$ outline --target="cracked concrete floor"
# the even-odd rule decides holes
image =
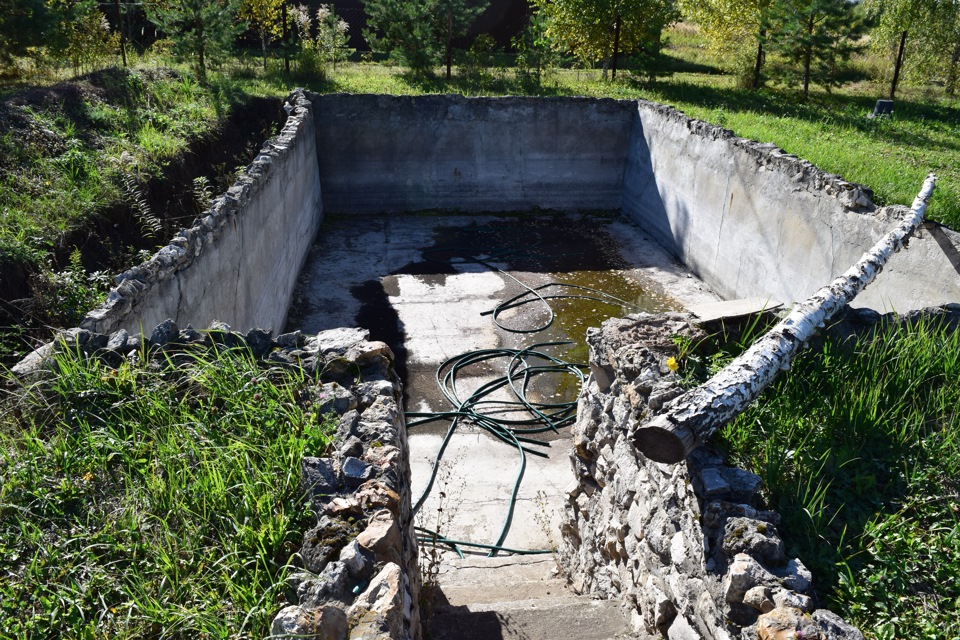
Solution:
[[[304,270],[288,328],[311,332],[342,326],[362,326],[394,348],[408,412],[446,411],[453,409],[435,380],[437,368],[447,359],[474,349],[524,348],[537,343],[572,340],[574,345],[549,347],[550,353],[576,363],[586,361],[585,330],[606,318],[637,309],[657,311],[716,301],[720,299],[632,223],[618,214],[525,214],[492,215],[417,214],[326,218]],[[448,445],[434,488],[421,511],[421,524],[455,539],[494,543],[505,520],[510,494],[521,462],[516,449],[472,428],[461,428]],[[515,512],[504,546],[521,549],[549,548],[558,542],[563,493],[571,480],[569,427],[540,438],[549,442],[547,458],[528,456]],[[513,278],[533,287],[558,280],[598,289],[624,300],[624,305],[578,300],[553,302],[556,319],[550,329],[534,334],[505,332],[482,313],[523,290]],[[424,489],[447,424],[411,428],[409,438],[415,499]],[[530,305],[501,315],[501,324],[513,328],[537,326],[548,319],[542,305]],[[532,390],[542,398],[575,401],[577,385],[557,378]],[[491,379],[491,366],[464,371],[460,381],[467,390]]]

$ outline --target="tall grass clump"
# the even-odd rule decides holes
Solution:
[[[0,638],[260,638],[269,633],[270,618],[284,602],[284,580],[311,516],[298,491],[302,456],[323,454],[335,427],[309,403],[309,382],[301,374],[263,367],[245,353],[202,354],[146,364],[126,362],[115,368],[68,351],[57,356],[55,376],[6,397],[0,430]]]
[[[791,554],[799,556],[814,572],[822,599],[874,638],[946,638],[960,635],[960,527],[957,522],[960,509],[960,333],[935,316],[908,322],[886,324],[859,338],[826,337],[821,347],[798,356],[789,374],[722,432],[722,441],[733,463],[763,476],[766,502],[783,516],[781,531]]]

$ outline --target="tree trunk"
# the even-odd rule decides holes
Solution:
[[[262,55],[263,71],[266,72],[267,70],[267,34],[266,30],[262,30],[260,34],[261,36]]]
[[[446,70],[446,78],[449,82],[452,76],[452,43],[453,21],[453,11],[452,7],[449,7],[447,13],[447,19],[446,23],[447,27],[445,56]]]
[[[621,29],[621,17],[619,13],[615,17],[614,41],[613,46],[613,54],[611,64],[611,80],[616,80],[617,65],[619,53],[619,49]]]
[[[955,95],[958,78],[958,63],[960,63],[960,44],[955,45],[951,56],[951,60],[946,83],[946,88],[948,95],[953,96]]]
[[[284,69],[286,74],[290,74],[290,58],[288,49],[289,41],[289,37],[286,2],[281,3],[282,33],[282,47],[284,63]]]
[[[812,36],[814,25],[814,18],[811,13],[808,24],[808,37],[809,39],[805,47],[804,58],[804,79],[803,88],[804,100],[808,99],[810,78],[810,72],[812,53]]]
[[[123,17],[121,11],[119,0],[114,0],[114,4],[117,16],[117,22],[120,38],[120,48],[123,67],[127,67],[128,65],[126,53],[126,43],[125,32],[123,24]]]
[[[752,83],[752,88],[757,91],[760,87],[761,73],[762,64],[764,59],[764,40],[766,36],[766,29],[761,29],[759,35],[756,58]]]
[[[896,90],[902,65],[903,55],[904,55],[905,43],[907,35],[907,31],[905,29],[901,34],[897,58],[895,64],[894,74],[891,86],[889,99],[894,100]]]
[[[198,31],[197,41],[198,45],[198,76],[201,82],[205,81],[206,77],[205,71],[205,37],[201,26]]]
[[[784,319],[740,356],[702,385],[689,391],[675,401],[669,409],[634,430],[632,439],[636,447],[649,459],[665,463],[678,463],[704,442],[719,428],[729,422],[746,409],[775,378],[779,371],[789,369],[789,363],[797,351],[840,309],[847,304],[874,279],[893,253],[904,245],[908,237],[921,224],[936,181],[935,175],[929,174],[913,204],[912,211],[897,227],[878,242],[845,273],[801,303]]]

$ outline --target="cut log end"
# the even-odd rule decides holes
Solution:
[[[699,444],[693,432],[686,428],[677,425],[668,420],[665,416],[658,416],[649,422],[638,426],[632,435],[632,440],[636,448],[649,459],[659,463],[675,464],[683,461]]]

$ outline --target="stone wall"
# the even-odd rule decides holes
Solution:
[[[696,341],[704,335],[681,314],[642,315],[608,321],[588,333],[591,373],[580,397],[572,458],[576,479],[568,492],[562,529],[561,566],[576,590],[609,599],[622,598],[632,613],[635,627],[676,640],[780,637],[772,634],[778,627],[803,630],[805,638],[862,640],[862,635],[831,612],[817,608],[812,596],[810,573],[798,559],[787,558],[777,531],[778,515],[752,506],[761,479],[752,473],[727,467],[716,453],[701,447],[682,464],[666,465],[649,461],[632,446],[627,424],[651,415],[682,392],[678,377],[667,367],[667,359],[677,351],[671,336],[682,335]]]
[[[291,577],[300,601],[281,610],[273,622],[272,635],[317,637],[332,640],[404,640],[421,638],[419,602],[421,584],[411,502],[411,480],[405,421],[401,404],[402,388],[393,368],[393,354],[385,343],[368,341],[365,329],[334,329],[304,340],[299,352],[287,355],[301,362],[313,360],[323,382],[317,398],[340,416],[336,445],[328,457],[303,459],[301,487],[311,500],[319,521],[305,536],[300,553],[305,570]]]
[[[897,222],[903,207],[874,207],[869,190],[818,168],[773,146],[735,137],[731,131],[689,118],[673,108],[639,100],[632,128],[622,196],[622,209],[669,248],[697,275],[727,299],[760,297],[786,303],[802,300],[850,267]],[[916,233],[906,250],[893,258],[878,279],[857,298],[856,306],[902,311],[960,301],[960,234],[932,223]]]
[[[398,212],[441,209],[471,212],[529,210],[539,208],[562,210],[619,208],[630,125],[635,109],[633,103],[606,99],[562,98],[470,98],[455,96],[312,95],[317,122],[317,144],[325,209],[332,213]]]
[[[108,294],[105,304],[89,313],[80,326],[92,332],[109,333],[121,328],[133,333],[144,327],[153,327],[169,317],[182,324],[205,326],[214,321],[222,321],[239,328],[266,327],[283,330],[294,286],[322,219],[322,211],[312,104],[297,90],[287,100],[292,109],[279,136],[265,143],[259,154],[232,187],[191,227],[180,231],[175,238],[148,261],[117,276],[118,286]]]

